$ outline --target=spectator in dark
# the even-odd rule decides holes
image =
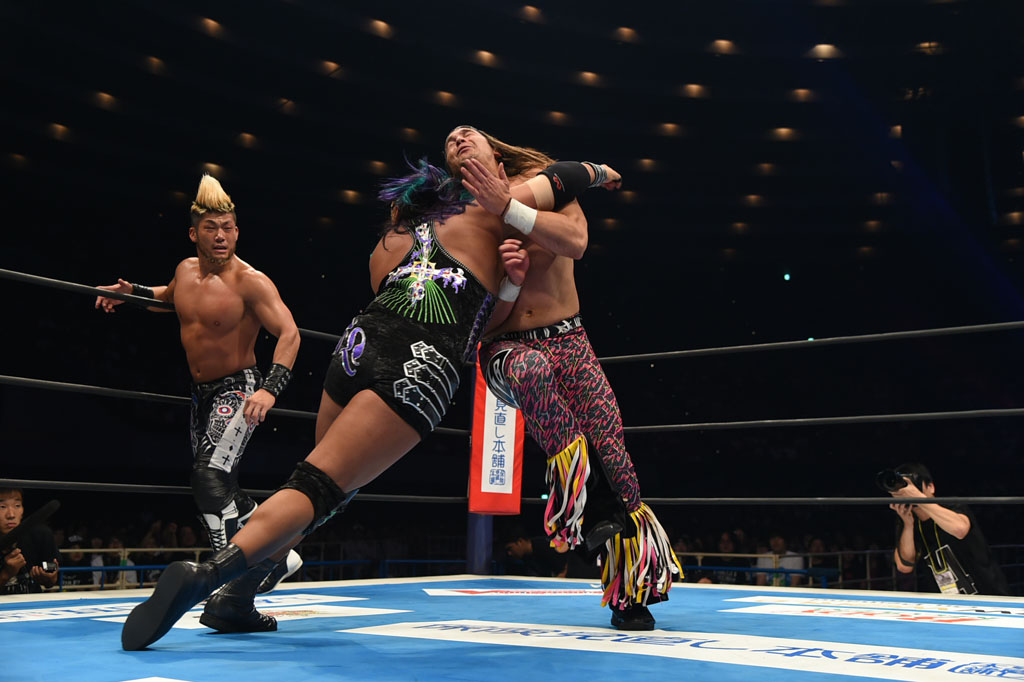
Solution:
[[[714,570],[711,576],[713,582],[720,584],[749,584],[749,572],[745,570]],[[750,569],[751,563],[749,559],[740,557],[715,557],[705,560],[717,566],[726,567],[734,567],[742,569]],[[729,554],[736,553],[736,541],[732,532],[726,531],[719,536],[717,547],[718,553]]]
[[[182,525],[178,531],[178,542],[180,547],[187,548],[199,547],[199,541],[194,528],[189,525]]]
[[[810,556],[807,557],[807,564],[809,572],[808,581],[808,586],[821,586],[823,579],[831,585],[838,579],[838,558],[834,556],[822,556],[826,551],[825,541],[820,537],[814,536],[809,543],[807,550]]]
[[[673,545],[673,551],[676,555],[683,569],[683,577],[674,577],[674,580],[678,580],[686,582],[700,582],[701,579],[709,576],[708,572],[693,567],[701,563],[701,559],[693,553],[701,550],[701,543],[692,539],[689,535],[685,535],[678,536]]]
[[[99,550],[104,548],[104,542],[102,537],[94,536],[90,540],[90,546],[93,551],[90,555],[90,565],[100,567],[109,564],[106,553],[94,550]],[[94,571],[91,575],[92,584],[99,585],[103,582],[103,571]]]
[[[40,593],[44,587],[51,587],[56,584],[58,577],[58,550],[51,531],[47,527],[40,525],[33,528],[9,548],[3,539],[21,524],[24,516],[23,493],[19,488],[0,488],[0,545],[3,549],[3,554],[0,558],[0,594]]]
[[[124,576],[124,582],[127,587],[136,587],[138,584],[138,571],[108,571],[106,578],[106,587],[110,587],[121,585],[122,572]],[[122,561],[122,556],[120,552],[109,552],[104,554],[104,564],[108,566],[136,566],[135,562],[129,557],[125,557]],[[116,550],[120,550],[124,547],[123,543],[118,536],[112,536],[107,544],[107,549]]]
[[[805,570],[805,559],[788,549],[785,537],[780,533],[773,533],[769,538],[770,553],[758,558],[756,564],[758,568],[776,568],[774,555],[779,556],[777,569]],[[797,586],[803,584],[804,576],[800,574],[778,573],[756,573],[756,585],[784,585]]]
[[[918,590],[968,594],[1009,595],[1008,584],[1000,566],[996,562],[971,510],[966,505],[912,504],[917,501],[935,496],[936,487],[928,469],[921,463],[906,463],[891,472],[881,472],[878,484],[898,501],[890,506],[899,518],[894,559],[898,571],[905,574],[913,572],[918,564],[924,569],[918,573],[923,578],[930,575],[934,580],[918,580]],[[893,474],[886,481],[881,475],[887,473]]]
[[[88,567],[92,566],[91,559],[86,556],[83,550],[84,541],[82,535],[75,534],[68,536],[68,551],[63,554],[63,567],[67,569]],[[62,583],[63,587],[72,586],[92,585],[92,572],[78,571],[65,571],[62,576]]]

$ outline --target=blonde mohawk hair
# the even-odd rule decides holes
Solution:
[[[235,213],[235,206],[230,197],[224,190],[219,181],[209,174],[204,174],[201,180],[196,197],[191,207],[191,213],[198,215],[202,215],[209,211],[215,213]]]

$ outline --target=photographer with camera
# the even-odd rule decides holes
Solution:
[[[931,573],[938,591],[945,593],[1009,595],[1008,585],[1000,567],[995,561],[971,510],[964,505],[914,504],[915,500],[935,497],[935,486],[929,470],[921,463],[906,463],[896,469],[879,472],[876,483],[879,487],[900,501],[889,506],[900,518],[894,555],[895,566],[902,573],[912,573],[919,560]],[[918,579],[919,591],[936,591],[930,581]]]
[[[40,593],[43,587],[51,587],[56,584],[58,577],[57,547],[52,532],[44,526],[40,525],[34,527],[12,547],[7,547],[6,536],[21,524],[24,514],[22,490],[13,488],[0,488],[0,546],[2,555],[0,563],[0,594]]]

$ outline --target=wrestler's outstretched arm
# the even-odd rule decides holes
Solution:
[[[166,302],[173,302],[174,277],[169,284],[165,286],[148,287],[128,282],[118,277],[118,283],[113,285],[96,286],[97,288],[125,294],[138,295]],[[125,302],[124,300],[102,296],[98,296],[95,303],[95,308],[100,309],[107,313],[115,312],[115,307]],[[145,309],[156,312],[173,312],[173,309],[147,306]]]
[[[511,188],[502,163],[498,167],[498,176],[492,173],[474,158],[462,165],[463,183],[480,205],[490,212],[504,217],[505,222],[519,229],[537,244],[557,255],[580,259],[587,248],[588,238],[586,218],[575,199],[555,211],[556,201],[551,179],[539,175]],[[601,165],[606,179],[601,185],[610,191],[621,186],[621,175],[606,165]],[[594,168],[589,164],[572,164],[586,172],[590,183],[595,180]],[[509,213],[521,213],[524,208],[527,213],[528,222],[525,226]]]

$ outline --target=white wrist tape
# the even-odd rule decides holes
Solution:
[[[503,219],[505,223],[517,229],[525,235],[530,233],[534,226],[538,212],[537,210],[529,207],[513,198],[512,198],[506,211]]]
[[[514,285],[506,276],[501,282],[498,294],[498,298],[504,301],[513,302],[517,300],[521,289],[521,285]]]

